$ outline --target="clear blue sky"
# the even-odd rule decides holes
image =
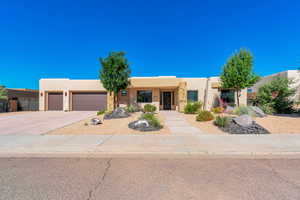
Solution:
[[[289,69],[296,69],[297,61],[300,66],[300,2],[295,0],[254,0],[250,1],[234,0],[215,1],[211,0],[157,0],[153,1],[129,0],[85,0],[78,1],[50,0],[38,1],[29,0],[15,1],[3,0],[0,7],[0,83],[10,88],[38,88],[38,79],[46,78],[97,79],[100,66],[97,57],[104,57],[111,51],[125,51],[130,62],[133,76],[175,75],[179,77],[200,77],[217,76],[220,72],[222,66],[233,52],[241,47],[248,47],[255,56],[254,70],[260,75],[265,75]]]

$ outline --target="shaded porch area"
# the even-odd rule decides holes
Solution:
[[[120,92],[119,95],[119,100],[120,106],[124,106],[133,105],[143,108],[146,104],[151,104],[155,106],[156,106],[157,110],[178,110],[179,105],[178,104],[179,100],[178,95],[178,88],[172,88],[168,87],[162,88],[154,88],[145,87],[141,88],[129,88]]]

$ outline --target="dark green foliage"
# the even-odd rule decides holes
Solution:
[[[198,112],[201,108],[202,106],[202,102],[188,102],[186,106],[184,108],[184,113],[187,114],[194,114]]]
[[[156,111],[156,107],[154,105],[150,104],[146,104],[144,107],[144,112],[148,112],[152,113]]]
[[[296,94],[295,93],[295,89],[290,88],[289,85],[293,82],[288,79],[284,77],[276,77],[275,79],[259,88],[259,90],[256,97],[256,100],[261,108],[262,108],[264,112],[270,113],[271,112],[280,113],[284,113],[288,114],[293,112],[293,108],[294,102],[290,97],[291,97]]]
[[[5,87],[6,86],[0,86],[0,99],[7,99],[8,98],[7,95],[7,91]]]
[[[97,112],[98,117],[100,115],[101,115],[105,114],[106,110],[101,110]]]
[[[200,111],[196,117],[196,121],[210,121],[214,119],[214,115],[209,111]]]
[[[125,53],[123,52],[112,52],[105,58],[100,58],[100,62],[102,66],[100,70],[100,76],[101,84],[102,82],[104,88],[111,93],[113,92],[115,97],[114,100],[115,108],[117,105],[115,104],[118,104],[118,100],[117,95],[120,90],[125,89],[130,85],[130,80],[129,80],[131,72],[130,67],[126,58],[125,57]]]
[[[226,64],[224,65],[223,70],[220,77],[221,78],[222,88],[227,89],[233,89],[236,91],[237,99],[237,106],[239,106],[239,99],[241,90],[250,87],[256,83],[259,79],[259,76],[255,75],[253,72],[253,57],[250,51],[243,49],[239,50],[241,51],[235,53],[234,55],[230,57]]]
[[[142,114],[140,118],[140,119],[144,119],[147,120],[150,125],[157,128],[162,128],[162,126],[158,118],[152,113],[144,113],[146,114]]]
[[[223,128],[228,126],[231,120],[231,118],[226,116],[217,116],[214,122],[215,125],[219,127],[222,127]]]

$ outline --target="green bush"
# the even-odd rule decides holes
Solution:
[[[276,113],[280,113],[287,114],[294,112],[293,108],[294,104],[294,102],[291,97],[295,94],[296,90],[291,88],[290,85],[293,82],[287,78],[281,77],[276,77],[275,79],[259,88],[259,90],[256,97],[256,101],[258,102],[259,107],[260,107],[265,111],[271,111]]]
[[[213,113],[218,114],[223,112],[224,110],[224,108],[220,107],[216,107],[211,109]]]
[[[152,113],[145,113],[141,115],[140,119],[144,119],[148,121],[150,125],[154,126],[152,127],[162,128],[162,126],[158,118]]]
[[[219,127],[223,127],[223,128],[229,125],[229,124],[231,120],[231,118],[226,116],[217,116],[214,122],[215,125]]]
[[[100,115],[101,115],[105,114],[106,110],[101,110],[97,112],[98,117]]]
[[[270,104],[266,104],[262,105],[259,105],[259,108],[262,109],[263,112],[267,114],[271,114],[270,115],[275,113],[275,112],[273,108]]]
[[[141,110],[136,106],[132,105],[127,105],[129,106],[125,107],[125,110],[130,113],[137,112]]]
[[[252,109],[246,106],[239,106],[241,107],[236,107],[233,112],[233,114],[240,115],[238,116],[242,115],[247,114],[245,115],[255,116],[255,114]]]
[[[209,111],[200,111],[196,117],[196,121],[210,121],[214,119],[214,118],[213,114]]]
[[[194,114],[198,112],[202,107],[202,102],[188,102],[186,106],[184,108],[184,113],[187,114]]]
[[[146,104],[144,107],[144,112],[148,112],[152,113],[156,111],[156,106],[155,106],[151,104]]]

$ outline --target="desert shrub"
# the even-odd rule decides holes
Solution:
[[[214,119],[214,118],[213,114],[209,111],[200,111],[196,117],[196,121],[209,121]]]
[[[129,106],[125,107],[125,110],[130,113],[136,112],[140,111],[139,107],[132,105],[127,105]]]
[[[246,106],[239,106],[241,107],[236,107],[233,112],[233,114],[240,115],[238,116],[242,115],[247,114],[245,115],[255,116],[255,114],[252,109]]]
[[[267,114],[274,114],[275,112],[272,106],[268,104],[263,104],[265,105],[259,105],[259,108],[262,109],[263,112]]]
[[[201,108],[202,106],[202,102],[188,102],[186,106],[184,108],[184,113],[187,114],[194,114],[198,112]]]
[[[294,100],[293,102],[292,98],[295,94],[296,91],[289,86],[293,82],[287,78],[283,77],[276,77],[275,79],[259,88],[258,92],[256,96],[256,100],[261,108],[265,109],[269,109],[276,113],[284,113],[288,114],[293,112]]]
[[[144,119],[148,121],[151,126],[159,128],[162,128],[162,126],[158,118],[152,113],[145,113],[141,115],[140,119]]]
[[[106,110],[101,110],[97,112],[98,117],[100,115],[101,115],[105,114]]]
[[[215,107],[211,109],[213,113],[214,113],[218,114],[223,112],[224,110],[224,108],[220,107]]]
[[[219,127],[223,127],[223,128],[229,125],[229,124],[231,120],[231,118],[226,116],[217,116],[214,122],[215,125]]]
[[[148,112],[152,113],[156,111],[156,106],[155,106],[151,104],[146,104],[144,107],[144,112]]]

